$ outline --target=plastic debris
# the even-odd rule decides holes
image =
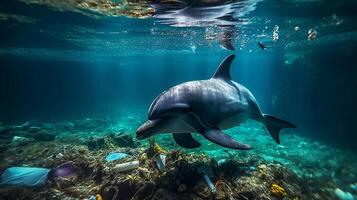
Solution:
[[[339,198],[337,199],[344,200],[355,200],[355,199],[351,193],[342,191],[341,189],[337,188],[335,190],[335,195]]]
[[[24,137],[16,136],[15,135],[11,141],[13,143],[15,143],[19,141],[26,140],[26,138]]]
[[[102,196],[99,194],[95,195],[96,196],[93,195],[92,194],[88,200],[102,200]]]
[[[203,175],[204,179],[208,185],[211,190],[211,191],[214,195],[217,191],[215,187],[212,182],[208,176],[209,175],[204,175],[204,177]]]
[[[108,155],[107,156],[105,159],[107,162],[111,162],[116,160],[120,160],[128,156],[127,154],[118,152],[113,152],[115,153],[111,153]]]
[[[1,176],[1,180],[0,185],[24,186],[34,187],[35,186],[40,186],[46,183],[50,169],[45,168],[23,167],[11,167],[7,169],[6,169]]]
[[[309,28],[308,35],[308,40],[310,41],[315,39],[317,35],[317,31],[311,28],[310,30]]]
[[[34,141],[34,139],[30,138],[23,137],[19,136],[14,136],[11,141],[12,144],[16,146],[21,146],[26,145]]]
[[[357,183],[353,184],[350,185],[353,190],[357,191]]]
[[[49,176],[50,179],[56,177],[61,177],[72,176],[76,175],[75,171],[73,167],[72,162],[66,162],[68,163],[64,163],[55,168],[50,171]]]
[[[331,18],[332,20],[332,24],[337,26],[342,24],[343,23],[343,19],[341,19],[334,13]]]
[[[139,167],[139,161],[135,160],[135,161],[124,163],[119,164],[115,165],[114,169],[119,172],[122,172],[131,170],[135,169]]]
[[[96,196],[92,195],[93,196],[89,196],[91,197],[87,200],[96,200]]]
[[[62,153],[58,153],[56,156],[56,158],[63,158],[64,155]]]
[[[226,159],[221,159],[217,161],[218,165],[220,165],[226,162]]]
[[[166,165],[166,155],[162,154],[159,154],[156,158],[156,165],[158,169],[160,172],[163,171]]]

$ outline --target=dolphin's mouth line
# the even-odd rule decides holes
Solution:
[[[137,135],[137,137],[135,138],[140,139],[145,139],[145,137],[143,136]]]
[[[163,120],[161,119],[156,119],[152,120],[148,120],[144,123],[137,129],[136,134],[137,139],[144,139],[149,137],[156,133],[159,123]]]

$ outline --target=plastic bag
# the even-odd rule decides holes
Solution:
[[[116,160],[120,160],[128,156],[128,155],[124,153],[120,153],[116,152],[115,153],[111,153],[106,157],[106,161],[109,162],[115,161]]]
[[[34,187],[36,186],[40,186],[46,183],[50,169],[45,168],[25,167],[10,167],[5,170],[0,177],[1,179],[0,185],[24,186]]]

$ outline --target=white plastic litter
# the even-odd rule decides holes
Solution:
[[[215,187],[208,176],[206,175],[204,175],[204,178],[206,182],[211,190],[211,191],[214,195],[217,191]]]
[[[139,161],[135,160],[135,161],[124,163],[119,164],[115,165],[114,169],[118,171],[118,172],[122,172],[131,170],[135,169],[139,167]]]
[[[342,191],[341,189],[337,188],[335,189],[335,193],[338,198],[338,199],[343,200],[355,200],[355,199],[351,193]]]
[[[161,154],[157,156],[156,159],[156,165],[159,171],[163,171],[166,165],[166,155],[162,154]]]

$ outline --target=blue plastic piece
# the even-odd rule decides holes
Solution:
[[[357,183],[353,184],[351,184],[351,188],[356,191],[357,191]]]
[[[26,186],[31,187],[40,186],[46,183],[48,175],[50,169],[45,168],[23,167],[10,167],[5,170],[0,177],[1,179],[0,185],[22,186]]]
[[[220,165],[226,162],[226,159],[222,159],[218,160],[218,165]]]
[[[128,156],[127,154],[123,153],[119,153],[115,152],[117,153],[111,153],[106,157],[106,161],[109,162],[115,161],[116,160],[120,160]]]
[[[96,200],[96,196],[92,195],[93,196],[90,196],[89,200]]]
[[[350,193],[349,192],[345,192],[340,189],[336,188],[338,189],[335,189],[335,193],[339,200],[355,200],[354,196]]]

